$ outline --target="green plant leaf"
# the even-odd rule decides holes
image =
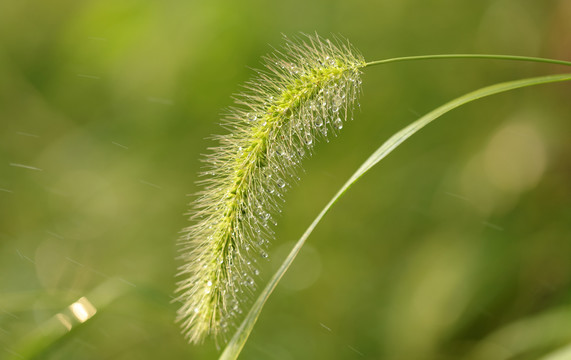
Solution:
[[[517,358],[528,358],[526,355],[538,350],[543,351],[556,348],[541,360],[570,359],[571,346],[556,349],[570,341],[569,335],[571,331],[571,307],[567,306],[545,311],[541,313],[518,320],[503,327],[493,332],[481,341],[471,352],[467,358],[474,360],[505,360]]]
[[[244,346],[256,322],[265,303],[297,255],[309,236],[323,217],[345,192],[360,178],[375,165],[411,136],[430,123],[451,110],[478,99],[520,88],[537,85],[571,80],[571,74],[558,74],[519,80],[501,83],[482,88],[459,97],[433,110],[398,132],[390,138],[373,153],[349,179],[322,210],[298,241],[280,267],[257,298],[252,307],[221,355],[220,360],[236,359]]]
[[[570,344],[566,346],[548,354],[540,359],[541,360],[566,360],[571,359],[571,344]]]
[[[88,293],[52,317],[42,323],[31,332],[12,347],[4,349],[12,355],[7,359],[31,359],[44,358],[55,347],[70,339],[78,330],[86,325],[97,313],[105,310],[113,302],[130,290],[130,286],[118,278],[110,278]]]

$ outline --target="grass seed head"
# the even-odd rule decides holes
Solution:
[[[295,171],[304,157],[311,152],[316,141],[340,130],[348,119],[352,118],[353,104],[360,92],[360,69],[366,62],[347,42],[327,40],[317,36],[305,35],[293,40],[286,38],[283,49],[265,57],[265,69],[257,72],[257,76],[247,84],[245,92],[235,99],[236,105],[223,120],[223,126],[230,133],[216,137],[219,144],[205,159],[207,167],[202,180],[203,189],[192,205],[191,218],[194,224],[185,229],[180,242],[182,265],[179,269],[178,300],[181,304],[177,318],[181,325],[183,333],[190,342],[200,343],[207,334],[224,335],[242,313],[242,304],[256,290],[257,260],[267,258],[267,246],[273,235],[273,218],[284,192],[295,178]]]

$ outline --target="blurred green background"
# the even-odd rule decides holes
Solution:
[[[567,0],[539,1],[535,0],[435,1],[416,0],[348,1],[212,1],[54,0],[50,1],[0,1],[0,337],[0,359],[17,358],[38,352],[44,359],[214,359],[218,353],[212,340],[201,346],[187,345],[173,322],[177,305],[171,303],[177,265],[175,244],[179,231],[189,223],[184,217],[200,166],[199,158],[213,142],[206,138],[222,131],[218,124],[221,113],[260,63],[260,57],[282,44],[282,36],[303,32],[346,36],[369,61],[388,57],[442,53],[497,53],[571,59],[571,2]],[[571,342],[571,84],[556,84],[520,90],[476,102],[445,116],[398,149],[350,190],[318,227],[300,257],[266,305],[241,359],[535,359]],[[479,60],[444,60],[386,65],[365,70],[361,109],[339,138],[319,146],[314,157],[307,160],[301,182],[288,193],[271,254],[259,281],[261,286],[326,202],[367,156],[389,136],[424,113],[461,94],[497,82],[569,70],[558,66]],[[66,335],[63,322],[53,317],[84,296],[98,309],[95,317]]]

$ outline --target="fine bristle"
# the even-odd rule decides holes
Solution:
[[[306,35],[301,39],[287,39],[283,49],[265,58],[265,71],[257,71],[257,76],[246,85],[246,91],[235,99],[236,105],[223,120],[223,125],[230,133],[216,137],[219,143],[205,158],[207,169],[202,175],[203,189],[192,204],[191,217],[193,225],[185,229],[180,244],[182,265],[179,269],[178,300],[182,305],[178,311],[178,318],[185,336],[190,342],[200,343],[207,334],[222,335],[232,327],[242,311],[243,304],[255,290],[258,271],[256,265],[258,259],[267,257],[267,245],[274,235],[271,226],[275,223],[272,217],[278,210],[280,199],[295,177],[295,171],[304,157],[312,152],[313,144],[319,139],[338,132],[352,115],[352,106],[360,92],[360,70],[365,60],[348,44]]]

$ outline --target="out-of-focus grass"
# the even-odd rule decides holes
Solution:
[[[302,31],[346,35],[369,59],[430,53],[471,52],[500,53],[570,59],[569,1],[542,2],[509,0],[474,2],[435,1],[324,2],[193,1],[137,2],[61,1],[0,2],[0,298],[0,359],[15,351],[15,345],[63,309],[114,276],[136,286],[135,290],[94,315],[91,323],[46,355],[47,359],[95,359],[212,358],[216,355],[214,343],[195,348],[185,344],[173,322],[176,305],[170,303],[177,263],[174,242],[180,229],[185,226],[186,194],[194,192],[199,154],[214,143],[204,138],[219,131],[218,116],[264,54],[286,34]],[[306,261],[293,266],[289,286],[279,287],[263,313],[242,358],[305,359],[328,358],[440,359],[468,357],[485,348],[491,359],[514,351],[508,343],[495,344],[496,335],[516,324],[541,338],[549,332],[545,325],[524,320],[544,317],[569,305],[571,285],[571,191],[568,84],[524,90],[483,101],[452,114],[397,151],[366,178],[324,220],[311,239]],[[267,270],[282,261],[280,246],[297,238],[338,187],[383,140],[419,115],[462,93],[491,83],[554,72],[551,66],[467,61],[449,61],[418,64],[397,64],[366,73],[361,111],[336,140],[319,146],[316,156],[306,162],[302,181],[288,196]],[[518,355],[523,359],[537,357],[571,341],[560,326],[562,337]],[[313,283],[296,286],[296,278],[308,271],[318,274]]]

